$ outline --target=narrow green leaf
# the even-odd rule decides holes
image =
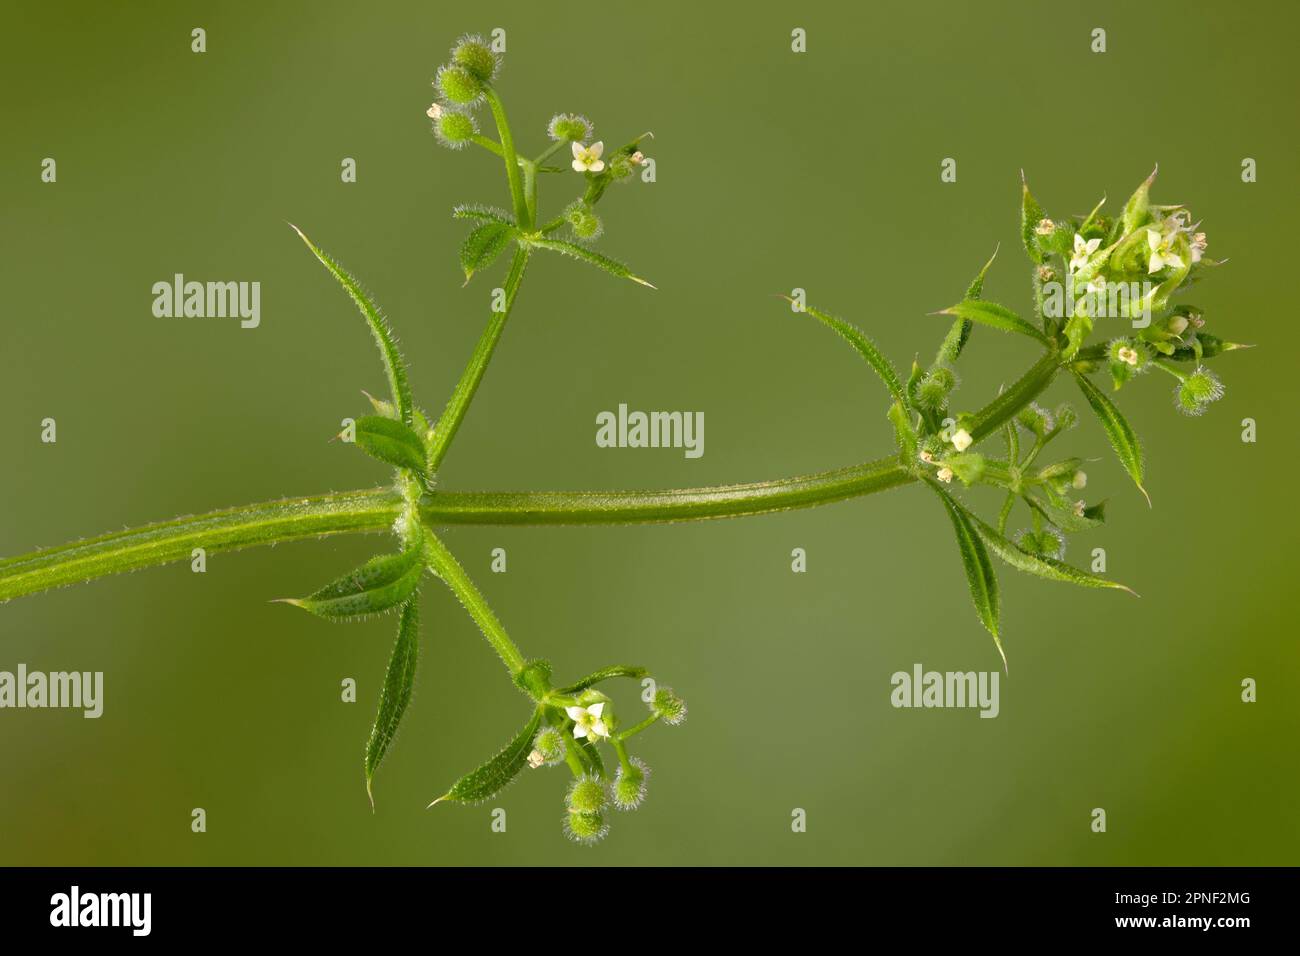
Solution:
[[[1130,475],[1150,506],[1150,498],[1143,485],[1144,470],[1142,449],[1138,437],[1124,417],[1106,395],[1082,373],[1071,370],[1085,398],[1099,419],[1121,464]]]
[[[894,428],[896,440],[899,449],[900,461],[905,467],[910,467],[916,462],[919,451],[918,438],[912,424],[909,414],[900,402],[895,402],[889,408],[888,417]]]
[[[1041,264],[1047,259],[1046,255],[1039,247],[1035,230],[1038,224],[1045,216],[1042,208],[1035,199],[1030,192],[1022,169],[1022,198],[1021,227],[1022,241],[1029,258],[1036,264]]]
[[[879,349],[868,336],[853,324],[810,306],[804,306],[800,311],[807,313],[835,332],[859,353],[880,378],[896,402],[908,407],[909,403],[905,395],[900,377],[890,361]],[[788,302],[795,302],[789,296],[781,295]]]
[[[358,417],[355,422],[355,444],[376,459],[400,467],[409,469],[422,477],[426,474],[426,450],[422,440],[412,427],[400,421],[380,415]]]
[[[453,208],[453,218],[475,220],[483,222],[494,222],[514,227],[516,224],[514,220],[508,213],[495,207],[486,206],[477,204],[461,204]]]
[[[496,222],[486,222],[475,228],[466,238],[460,250],[460,262],[468,283],[476,271],[490,266],[506,247],[517,232],[512,226]]]
[[[1115,238],[1128,235],[1151,220],[1149,193],[1158,171],[1158,164],[1145,181],[1139,186],[1125,204],[1119,221],[1117,225],[1118,234]]]
[[[381,353],[394,402],[402,421],[410,424],[413,402],[406,369],[392,332],[380,311],[362,289],[356,279],[312,242],[297,226],[289,224],[318,259],[345,289],[365,318]]]
[[[478,768],[457,780],[448,792],[431,803],[430,807],[441,801],[450,800],[467,803],[477,803],[488,799],[507,786],[525,765],[541,721],[542,713],[540,708],[534,711],[530,720],[509,744]]]
[[[282,603],[288,603],[302,608],[320,617],[331,620],[349,619],[383,612],[399,606],[408,600],[418,587],[423,572],[422,541],[415,540],[404,552],[374,557],[359,568],[329,584],[303,599],[282,599]]]
[[[634,679],[643,678],[647,673],[646,668],[623,665],[614,665],[597,671],[568,686],[558,689],[555,693],[561,695],[570,696],[606,680],[620,677]]]
[[[1009,565],[1018,570],[1051,580],[1061,581],[1087,587],[1120,589],[1133,593],[1131,589],[1122,584],[1099,577],[1054,559],[1032,555],[1024,551],[974,514],[954,502],[966,515],[990,550]]]
[[[973,322],[969,319],[963,318],[956,320],[942,343],[935,363],[954,362],[959,358],[967,343],[973,327]],[[999,246],[967,288],[964,299],[969,300],[978,300],[981,296],[986,275],[997,256]]]
[[[419,635],[418,592],[403,605],[399,622],[397,636],[382,688],[377,712],[365,753],[364,766],[367,793],[373,810],[374,804],[372,788],[373,777],[397,732],[398,727],[412,696],[418,655]]]
[[[625,278],[651,288],[657,288],[649,282],[633,274],[627,266],[620,262],[577,244],[561,240],[530,237],[526,240],[528,245],[549,250],[581,260],[597,267],[619,278]]]
[[[927,479],[927,483],[941,499],[952,521],[972,598],[980,620],[993,637],[1006,670],[1006,657],[999,635],[999,591],[994,570],[980,534],[973,525],[964,508],[957,504],[947,492],[932,480]]]
[[[1041,331],[1012,311],[998,304],[981,300],[966,300],[934,314],[953,316],[972,321],[1006,332],[1014,332],[1028,336],[1046,345],[1048,340]]]

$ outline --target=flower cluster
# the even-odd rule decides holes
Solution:
[[[657,687],[649,700],[649,716],[630,728],[620,729],[611,700],[582,681],[572,687],[550,692],[542,698],[547,725],[536,733],[526,762],[532,769],[566,763],[574,776],[565,794],[564,834],[581,844],[595,844],[610,832],[606,812],[611,808],[624,811],[634,810],[644,802],[650,770],[643,760],[629,754],[627,740],[659,720],[670,725],[681,724],[686,715],[686,703],[669,688]],[[597,745],[610,745],[618,763],[611,779]],[[638,676],[642,671],[631,668],[611,668],[587,680],[600,679],[606,676]]]

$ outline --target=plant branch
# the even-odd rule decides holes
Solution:
[[[495,90],[489,87],[484,92],[497,127],[502,156],[506,167],[506,172],[514,206],[516,220],[522,229],[531,229],[532,223],[528,216],[528,209],[523,188],[517,155],[507,117],[501,99]]]
[[[527,248],[521,246],[516,249],[504,289],[505,299],[503,311],[493,313],[458,383],[448,404],[436,425],[429,454],[428,468],[430,473],[436,473],[466,413],[495,350],[513,306],[530,254]]]
[[[526,662],[520,650],[509,637],[500,621],[490,607],[482,594],[462,566],[432,529],[426,528],[426,556],[429,566],[451,589],[511,673],[518,674],[525,666]]]
[[[189,559],[195,547],[215,552],[348,532],[373,532],[388,529],[406,507],[402,494],[391,488],[373,489],[267,502],[154,524],[0,560],[0,601],[117,573]],[[699,488],[650,491],[505,492],[431,492],[420,501],[421,519],[428,525],[603,525],[678,522],[754,515],[817,506],[883,491],[915,482],[916,475],[892,456],[815,474],[768,481]],[[1058,357],[1049,353],[1012,386],[975,415],[977,439],[993,432],[1048,387],[1060,366]],[[465,412],[509,311],[495,314],[435,433],[439,461]],[[511,270],[516,289],[523,269]]]

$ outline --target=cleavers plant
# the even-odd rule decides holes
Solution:
[[[1037,402],[1060,374],[1074,380],[1124,467],[1144,495],[1144,463],[1140,440],[1093,375],[1105,371],[1114,389],[1153,368],[1175,378],[1175,406],[1195,415],[1222,395],[1222,386],[1203,362],[1241,346],[1207,334],[1203,314],[1175,297],[1218,263],[1204,256],[1206,241],[1184,207],[1151,204],[1152,173],[1112,220],[1095,207],[1089,215],[1049,220],[1025,185],[1022,191],[1022,240],[1031,263],[1034,305],[1032,321],[981,297],[990,258],[957,304],[933,314],[954,319],[929,367],[914,362],[906,380],[858,327],[791,298],[791,307],[836,331],[862,356],[886,385],[897,450],[881,459],[813,475],[709,488],[622,492],[456,492],[438,488],[438,472],[505,328],[533,251],[557,252],[645,286],[625,265],[590,248],[603,229],[595,208],[611,184],[638,179],[647,132],[607,155],[587,118],[557,114],[546,127],[551,144],[532,160],[519,155],[497,87],[501,56],[481,37],[465,36],[435,77],[438,100],[428,111],[438,142],[454,149],[475,145],[502,160],[512,209],[458,205],[452,215],[475,222],[459,253],[467,282],[512,247],[503,296],[439,419],[432,421],[415,402],[404,362],[386,320],[355,279],[294,226],[296,232],[359,307],[381,352],[389,393],[342,436],[395,470],[391,487],[269,502],[117,532],[0,561],[0,601],[106,575],[186,559],[195,547],[218,551],[340,533],[391,530],[398,547],[292,604],[334,622],[394,611],[397,635],[363,760],[367,794],[411,698],[418,654],[420,588],[426,569],[443,582],[464,606],[530,703],[527,721],[503,749],[431,802],[483,802],[528,767],[565,764],[573,776],[565,797],[564,831],[580,843],[594,843],[606,835],[608,809],[634,810],[644,798],[649,769],[628,751],[628,740],[655,723],[678,724],[687,716],[685,702],[638,667],[617,664],[557,687],[546,660],[526,658],[435,529],[450,524],[628,524],[742,516],[819,505],[920,482],[932,489],[951,519],[974,605],[1006,665],[999,628],[999,591],[990,553],[1020,571],[1088,587],[1128,588],[1063,562],[1065,536],[1100,524],[1105,506],[1075,497],[1088,481],[1078,457],[1042,463],[1046,446],[1078,420],[1068,404],[1048,410]],[[1042,354],[1019,379],[975,411],[959,411],[953,400],[957,366],[978,324],[1031,339]],[[599,685],[616,678],[640,680],[647,689],[648,716],[625,726]],[[538,222],[539,177],[581,175],[579,195],[554,218]],[[1004,504],[993,523],[980,519],[950,491],[954,477],[963,485],[987,484],[1004,491]],[[1007,524],[1017,504],[1027,509],[1030,525],[1009,538]],[[487,104],[498,138],[481,134],[475,113]],[[1004,439],[1001,455],[976,451],[974,446],[995,435]],[[611,774],[599,746],[610,746],[616,764]],[[1098,324],[1107,340],[1088,344]]]

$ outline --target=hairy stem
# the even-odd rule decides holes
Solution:
[[[505,299],[503,311],[493,313],[459,381],[447,406],[435,427],[428,465],[430,472],[436,472],[465,416],[502,334],[523,277],[530,253],[526,247],[520,246],[515,251],[504,289]]]
[[[388,529],[407,505],[399,491],[381,488],[257,504],[154,524],[0,560],[0,601],[121,572],[188,559],[194,547],[214,552],[347,532],[370,532]],[[761,482],[690,489],[596,492],[431,492],[420,501],[421,519],[428,525],[595,525],[674,522],[754,515],[820,505],[884,491],[914,482],[917,476],[893,456],[816,474]],[[1059,368],[1059,358],[1048,354],[1011,387],[975,415],[977,439],[993,432],[1048,387]],[[498,337],[505,313],[496,314],[483,339],[439,425],[441,454],[463,415]],[[516,289],[523,266],[512,272]]]
[[[497,127],[501,150],[505,166],[517,223],[524,230],[531,229],[532,223],[529,217],[517,156],[507,116],[500,98],[494,89],[487,87],[485,95]]]
[[[463,567],[431,529],[426,529],[426,557],[430,568],[444,581],[457,597],[495,651],[512,674],[518,674],[526,665],[524,657]]]
[[[404,507],[401,496],[389,488],[273,501],[162,522],[135,529],[108,534],[0,561],[0,601],[115,573],[190,559],[194,547],[216,552],[348,532],[374,532],[388,529]]]

